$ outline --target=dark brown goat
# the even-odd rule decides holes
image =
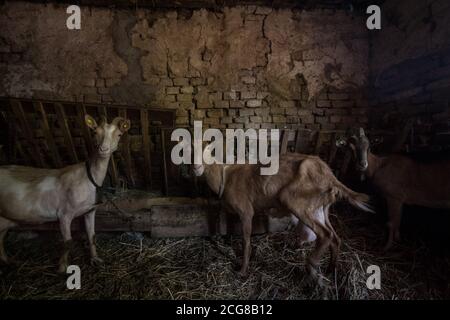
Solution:
[[[416,205],[433,208],[450,208],[450,161],[442,161],[431,163],[420,163],[402,155],[393,155],[385,157],[380,157],[371,153],[369,141],[362,127],[348,134],[347,138],[340,140],[341,144],[347,144],[353,150],[356,160],[356,167],[361,172],[371,181],[381,194],[387,203],[388,213],[388,237],[384,250],[388,250],[393,244],[394,240],[398,241],[400,238],[400,232],[399,230],[401,221],[403,204]]]
[[[209,186],[216,194],[223,194],[223,203],[238,214],[242,223],[243,233],[243,262],[240,272],[242,276],[247,274],[251,249],[250,238],[252,231],[252,218],[256,212],[261,213],[273,208],[295,215],[301,222],[314,231],[317,236],[316,248],[308,260],[308,271],[313,278],[317,278],[317,267],[326,249],[330,248],[331,256],[329,270],[334,269],[339,252],[340,240],[330,223],[328,215],[330,206],[341,198],[348,200],[351,204],[365,211],[372,211],[366,204],[369,199],[367,195],[354,192],[338,181],[327,164],[317,157],[300,154],[288,154],[280,156],[278,173],[274,175],[260,175],[260,165],[243,164],[229,165],[214,164],[210,165],[194,165],[194,173],[198,176],[204,175]],[[320,219],[319,213],[323,209],[325,220]]]

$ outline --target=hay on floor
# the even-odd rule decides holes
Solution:
[[[34,239],[23,239],[17,234],[11,233],[6,242],[7,250],[17,262],[15,267],[1,268],[0,283],[0,299],[222,299],[440,299],[449,297],[448,280],[449,260],[443,258],[436,262],[430,262],[428,249],[424,247],[397,247],[387,255],[380,251],[383,228],[372,223],[367,214],[355,213],[345,213],[333,219],[338,234],[342,237],[343,245],[336,274],[326,276],[327,289],[316,289],[310,286],[305,275],[305,259],[310,253],[312,246],[297,247],[293,233],[285,232],[252,237],[253,250],[248,278],[242,279],[236,274],[236,255],[240,256],[241,237],[228,237],[161,239],[140,238],[130,234],[111,233],[98,235],[98,249],[106,264],[101,267],[90,267],[85,238],[77,239],[71,262],[80,266],[82,271],[81,290],[67,290],[65,276],[56,273],[61,236],[55,233],[43,233]],[[369,290],[366,285],[368,266],[375,264],[381,268],[382,290]],[[327,256],[322,262],[322,270],[326,270]]]

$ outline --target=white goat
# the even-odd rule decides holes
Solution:
[[[68,257],[72,241],[71,230],[71,223],[74,218],[84,215],[86,229],[90,247],[91,263],[95,264],[103,262],[97,255],[95,238],[96,187],[102,185],[107,172],[108,164],[112,153],[117,149],[120,138],[130,127],[130,121],[120,117],[115,118],[109,125],[104,117],[99,125],[91,116],[85,115],[85,124],[95,132],[96,151],[88,161],[58,169],[44,169],[13,165],[0,167],[0,262],[9,263],[4,247],[4,241],[7,231],[14,226],[22,224],[37,224],[52,221],[59,221],[60,228],[64,242],[64,249],[59,264],[59,272],[65,272],[68,264]]]

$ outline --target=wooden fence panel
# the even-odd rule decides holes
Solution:
[[[175,126],[175,110],[167,110],[134,106],[126,106],[87,104],[72,102],[50,101],[9,98],[0,98],[0,107],[5,123],[13,123],[14,132],[9,132],[8,137],[12,135],[11,144],[15,144],[14,148],[2,148],[2,152],[6,153],[6,149],[16,151],[8,154],[6,158],[14,162],[16,153],[20,156],[20,163],[40,167],[48,167],[57,168],[84,161],[94,150],[93,134],[85,124],[84,118],[87,113],[95,117],[105,116],[110,122],[115,116],[132,117],[132,127],[122,138],[120,143],[121,147],[111,158],[108,170],[113,186],[120,187],[121,175],[128,178],[131,186],[150,190],[155,188],[167,194],[171,184],[175,179],[168,178],[166,154],[169,142],[163,135],[161,140],[155,139],[158,131],[163,130],[166,136]],[[165,152],[153,155],[151,151],[152,139]],[[143,185],[135,185],[135,178],[142,177]],[[160,181],[154,179],[154,172],[159,173],[161,177]],[[118,159],[122,159],[121,166],[118,167]],[[136,166],[142,162],[144,167]],[[32,107],[30,114],[28,106]],[[145,172],[135,172],[140,169]],[[16,128],[20,130],[17,135]],[[25,111],[24,104],[28,107]]]

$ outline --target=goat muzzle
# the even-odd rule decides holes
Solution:
[[[204,167],[205,166],[201,165],[194,164],[193,167],[193,171],[196,176],[201,176],[204,172]]]

